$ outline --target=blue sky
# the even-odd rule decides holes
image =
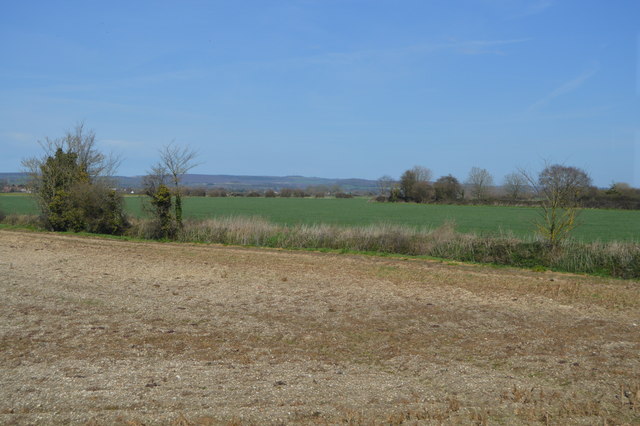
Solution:
[[[173,140],[198,150],[202,164],[192,171],[211,174],[288,175],[377,178],[385,174],[396,177],[415,164],[432,168],[436,177],[450,173],[464,180],[472,166],[486,167],[500,184],[504,175],[520,167],[537,171],[545,160],[586,168],[601,187],[618,180],[640,185],[640,1],[542,0],[480,0],[468,1],[388,0],[108,1],[26,1],[2,2],[0,19],[0,171],[19,171],[21,158],[39,153],[38,139],[61,136],[81,119],[96,132],[101,148],[122,154],[121,175],[142,175],[157,158],[157,149]]]

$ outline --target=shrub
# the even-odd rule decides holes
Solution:
[[[346,193],[342,192],[338,192],[335,194],[335,198],[343,199],[347,199],[355,197],[351,194]]]
[[[41,145],[46,152],[42,158],[35,157],[23,161],[23,165],[29,170],[30,184],[39,203],[43,222],[46,228],[56,231],[82,231],[121,234],[127,225],[120,195],[106,187],[105,179],[114,171],[118,162],[116,158],[103,155],[95,147],[95,134],[91,131],[85,131],[82,124],[78,124],[73,132],[69,132],[62,138],[52,140],[47,138]]]
[[[123,234],[128,225],[128,222],[124,212],[123,198],[115,191],[108,188],[100,184],[91,185],[86,183],[82,183],[74,186],[70,193],[70,213],[76,227],[74,230],[96,233],[119,235]]]
[[[289,188],[282,188],[280,191],[280,197],[286,198],[290,198],[293,194],[293,189]]]
[[[228,194],[225,188],[214,188],[210,190],[205,194],[209,197],[226,197]]]
[[[408,200],[413,201],[417,203],[425,203],[430,201],[434,198],[435,194],[433,188],[429,183],[420,181],[415,183],[412,187],[410,194],[409,192]]]
[[[149,192],[147,193],[151,198],[151,204],[154,209],[153,233],[153,238],[171,238],[175,236],[176,230],[171,212],[172,202],[172,197],[169,188],[161,183],[153,193]]]
[[[462,199],[464,195],[462,188],[460,184],[456,178],[451,175],[447,175],[439,178],[434,184],[435,197],[436,201],[454,201]]]
[[[273,198],[276,197],[276,193],[273,189],[269,189],[265,191],[265,197],[269,198]]]
[[[207,195],[206,192],[205,188],[199,187],[195,187],[197,188],[185,188],[184,191],[184,195],[193,196],[203,197]]]

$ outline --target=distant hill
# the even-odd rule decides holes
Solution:
[[[14,172],[16,173],[0,173],[0,183],[5,183],[11,185],[15,184],[16,185],[25,184],[27,180],[27,173]]]
[[[183,185],[191,187],[203,187],[207,188],[220,187],[235,191],[258,190],[289,188],[303,188],[322,185],[331,187],[337,185],[347,192],[362,192],[375,191],[377,182],[372,180],[354,178],[350,179],[337,179],[299,176],[286,176],[282,177],[272,176],[255,176],[221,175],[188,174],[183,176]],[[139,176],[128,177],[124,176],[115,176],[116,181],[119,186],[125,188],[141,188],[143,177]],[[20,184],[25,182],[27,177],[26,173],[0,173],[0,181],[5,181],[9,184]]]
[[[221,175],[188,174],[183,177],[183,185],[191,187],[222,187],[231,190],[241,191],[246,190],[261,190],[272,189],[277,190],[283,188],[305,188],[309,186],[320,186],[318,185],[331,186],[338,185],[345,191],[375,191],[377,182],[373,180],[359,179],[355,178],[351,179],[337,179],[299,176],[255,176]],[[135,177],[118,177],[120,186],[126,187],[137,188],[142,185],[142,176]]]

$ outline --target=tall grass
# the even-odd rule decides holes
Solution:
[[[554,248],[535,238],[524,239],[505,233],[489,236],[457,233],[453,223],[447,223],[436,229],[417,229],[405,226],[384,224],[348,227],[323,224],[311,225],[278,225],[260,218],[228,217],[195,221],[187,221],[182,229],[177,232],[176,240],[186,242],[198,242],[294,249],[323,249],[428,256],[454,260],[526,267],[545,267],[570,272],[610,275],[615,277],[640,278],[640,243],[601,242],[589,243],[567,240]],[[133,237],[148,239],[157,234],[157,224],[150,220],[134,220],[127,234]]]
[[[35,215],[25,214],[4,214],[0,211],[0,223],[7,225],[19,227],[38,228],[42,228],[42,221],[40,217]]]
[[[626,278],[640,278],[640,244],[628,242],[600,242],[586,243],[573,240],[566,240],[556,247],[551,247],[536,238],[520,238],[508,233],[502,233],[491,236],[481,236],[456,232],[454,223],[448,222],[436,229],[426,228],[418,229],[408,226],[385,224],[345,227],[325,224],[279,225],[258,217],[227,217],[214,219],[186,221],[175,237],[176,241],[211,243],[293,249],[326,249],[387,254],[418,255],[470,262],[487,263],[531,268],[542,267],[569,272],[597,274]],[[158,224],[148,219],[133,219],[127,235],[134,238],[153,239],[158,235]],[[5,225],[35,228],[42,227],[39,216],[8,214],[0,222]]]

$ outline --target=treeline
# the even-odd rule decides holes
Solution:
[[[640,209],[640,189],[623,182],[613,183],[605,189],[594,186],[587,172],[579,168],[560,165],[548,165],[537,175],[521,170],[505,175],[502,185],[494,185],[494,177],[485,169],[475,167],[471,169],[467,178],[462,182],[450,174],[434,180],[430,169],[420,166],[416,166],[404,172],[398,181],[386,175],[378,179],[378,193],[374,200],[381,202],[405,202],[451,204],[540,206],[544,201],[544,195],[540,191],[544,184],[545,174],[554,169],[559,175],[554,177],[559,182],[563,180],[570,181],[580,175],[579,185],[575,186],[573,197],[579,206],[587,208]]]
[[[485,169],[473,168],[464,184],[450,174],[433,180],[430,171],[422,166],[405,171],[398,182],[386,176],[379,180],[379,201],[482,203],[503,200],[537,203],[540,210],[536,236],[528,241],[507,237],[485,237],[456,233],[451,225],[435,231],[416,231],[408,228],[379,226],[345,228],[320,225],[309,227],[266,224],[252,219],[195,222],[183,221],[182,200],[185,195],[230,196],[221,188],[197,193],[181,185],[181,177],[195,166],[196,152],[170,144],[159,151],[160,161],[152,166],[144,180],[144,191],[149,219],[130,219],[125,215],[122,193],[115,190],[112,177],[119,160],[98,151],[95,144],[95,134],[79,125],[63,137],[43,141],[44,155],[25,160],[23,164],[30,172],[29,187],[40,205],[39,225],[48,230],[86,232],[183,241],[197,241],[290,248],[323,248],[433,256],[468,261],[490,262],[518,266],[543,266],[578,272],[602,273],[622,277],[640,277],[640,246],[636,243],[583,244],[567,238],[578,223],[576,219],[580,207],[592,205],[615,207],[637,208],[638,190],[624,184],[615,184],[605,191],[594,188],[587,173],[579,168],[549,163],[536,176],[522,171],[506,176],[500,197],[496,194],[492,176]],[[248,193],[244,196],[285,197],[327,196],[350,197],[336,187],[315,186],[303,189],[291,188]],[[0,220],[10,224],[34,224],[35,217],[4,216],[0,211]]]
[[[338,186],[331,187],[323,186],[309,186],[305,188],[291,188],[269,189],[262,191],[253,190],[243,191],[234,191],[228,190],[222,187],[211,188],[197,187],[184,187],[184,194],[188,196],[207,197],[257,197],[274,198],[278,197],[283,198],[304,198],[308,197],[319,198],[331,197],[340,198],[354,198],[353,194],[345,192]]]

